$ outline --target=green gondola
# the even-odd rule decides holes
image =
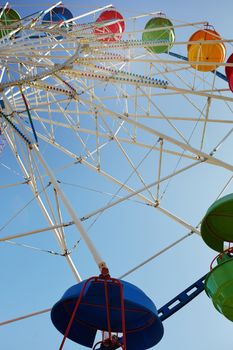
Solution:
[[[7,8],[5,9],[0,9],[0,28],[1,26],[0,33],[0,38],[1,38],[7,35],[13,30],[15,29],[15,24],[21,20],[20,16],[16,11],[12,9]],[[12,29],[10,28],[8,27],[12,27]],[[5,26],[6,28],[6,29],[4,28]]]
[[[217,260],[218,264],[215,268],[210,271],[205,281],[205,290],[207,294],[212,300],[213,304],[217,310],[230,320],[233,321],[233,259],[229,254],[225,254],[220,255]]]
[[[146,47],[148,51],[158,54],[161,53],[165,53],[169,51],[173,45],[173,44],[175,40],[175,34],[172,23],[169,19],[161,17],[155,17],[151,19],[147,22],[147,23],[144,30],[157,29],[154,31],[144,31],[142,35],[142,40],[146,42],[147,41],[162,41],[166,42],[166,46],[162,44],[158,46],[154,46]],[[166,27],[172,27],[170,28],[162,29]]]
[[[233,193],[223,197],[215,202],[211,205],[202,221],[201,228],[201,234],[203,239],[208,246],[216,251],[221,252],[224,250],[224,242],[233,242]]]

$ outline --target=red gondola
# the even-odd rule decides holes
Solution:
[[[115,42],[120,40],[125,29],[125,23],[123,17],[118,11],[114,10],[107,10],[103,12],[102,12],[98,18],[97,18],[96,22],[99,26],[95,26],[93,31],[96,36],[98,36],[98,40],[105,42]]]

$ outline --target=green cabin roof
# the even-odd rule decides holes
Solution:
[[[224,242],[233,242],[233,193],[223,197],[215,202],[211,205],[202,221],[201,228],[201,234],[203,239],[208,246],[216,251],[221,252],[224,250]]]

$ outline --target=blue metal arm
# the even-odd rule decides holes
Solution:
[[[169,55],[177,58],[180,59],[187,61],[188,61],[188,58],[182,55],[172,52],[168,52]],[[215,76],[217,76],[223,80],[228,82],[228,81],[227,77],[223,74],[216,70],[214,70],[210,72],[217,75]]]
[[[204,285],[205,279],[207,275],[204,275],[204,276],[194,283],[163,306],[158,310],[158,314],[162,322],[168,318],[178,311],[192,300],[201,293],[204,289]]]

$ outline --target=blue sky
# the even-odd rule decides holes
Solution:
[[[84,222],[84,226],[109,267],[112,277],[118,277],[144,260],[188,233],[186,228],[170,219],[153,207],[132,200],[120,204],[104,212],[95,223],[92,218]],[[2,242],[0,246],[0,271],[1,275],[0,322],[51,307],[75,281],[63,257]],[[210,262],[216,253],[207,247],[197,235],[193,234],[177,246],[128,276],[125,279],[141,288],[160,307],[207,272]],[[215,350],[229,346],[232,324],[213,308],[213,304],[203,292],[200,296],[164,323],[165,331],[164,339],[154,348],[159,350],[209,348]],[[202,164],[173,179],[166,190],[166,185],[162,185],[161,191],[166,192],[161,202],[162,206],[193,226],[198,224],[209,206],[216,198],[230,177],[231,172],[220,167]],[[44,157],[53,170],[72,206],[80,217],[108,203],[111,198],[107,193],[116,193],[118,187],[110,183],[102,176],[85,169],[79,163],[63,170],[58,170],[72,162],[61,153],[50,149],[42,143],[41,150]],[[232,39],[232,2],[227,0],[220,3],[214,0],[210,3],[198,0],[194,3],[167,1],[137,0],[133,2],[115,1],[113,4],[125,18],[154,11],[163,11],[174,24],[208,21],[226,39]],[[51,322],[49,313],[0,327],[0,345],[4,350],[23,349],[58,349],[62,338]],[[9,223],[7,222],[26,205],[33,197],[28,185],[22,185],[1,190],[0,237],[40,228],[47,225],[35,201],[30,204]],[[168,116],[197,116],[197,110],[184,98],[177,96],[164,96],[156,95],[154,99],[155,106],[150,105],[152,115],[158,112],[156,105]],[[124,183],[131,174],[130,168],[116,145],[109,144],[101,154],[101,159],[106,169]],[[0,156],[0,185],[24,181],[23,176],[7,145]],[[98,274],[98,270],[83,240],[82,239],[71,255],[83,279]],[[59,252],[54,236],[49,232],[18,240],[17,242],[48,250]],[[220,125],[216,123],[208,124],[204,151],[209,152],[224,136],[231,128],[231,124]],[[147,184],[155,180],[157,175],[158,154],[148,156],[139,169]],[[97,7],[109,4],[108,2],[90,0],[84,4],[72,0],[63,3],[76,16]],[[232,120],[231,101],[228,106],[222,101],[213,101],[211,107],[210,117]],[[10,5],[23,15],[45,8],[53,4],[49,1],[28,6],[24,0],[17,0]],[[232,138],[230,135],[215,156],[232,165]],[[134,164],[139,164],[146,155],[146,150],[128,145],[126,148]],[[164,155],[162,172],[163,176],[174,171],[178,158],[168,155]],[[67,244],[71,249],[81,237],[74,225],[66,229]],[[72,141],[67,130],[62,130],[58,136],[62,141],[64,146],[80,154],[82,150],[73,148]],[[95,87],[95,93],[101,98],[115,93],[115,86],[107,85]],[[176,31],[176,41],[186,41],[196,28],[187,27]],[[157,121],[153,124],[146,120],[146,124],[177,138],[176,134],[161,121]],[[123,101],[107,102],[106,106],[120,113],[126,111]],[[144,63],[125,67],[139,74],[148,73],[148,66]],[[195,96],[192,101],[200,109],[204,109],[206,102],[206,97]],[[143,132],[140,136],[143,143],[146,139],[150,145],[156,143],[157,138]],[[197,147],[202,129],[197,125],[191,144]],[[188,138],[194,125],[176,124]],[[140,182],[135,175],[126,183],[136,189],[140,188]],[[82,347],[68,340],[65,345],[65,349],[70,350]],[[227,89],[227,83],[216,80],[215,87]],[[149,16],[138,21],[136,25],[142,29]],[[141,97],[140,102],[143,108],[148,108],[148,101]],[[185,55],[187,49],[183,46],[173,48]],[[188,73],[183,75],[187,82],[195,78]],[[232,53],[232,46],[228,43],[226,58]],[[174,74],[171,78],[176,86],[180,83],[178,79]],[[70,221],[70,217],[64,209],[64,222]],[[87,145],[91,147],[92,138],[84,138]],[[132,28],[132,23],[126,21],[126,31]],[[224,194],[232,193],[231,182]],[[203,89],[209,84],[201,82],[198,89]],[[125,86],[127,92],[133,95],[133,88]],[[183,159],[179,167],[187,165],[189,161]],[[129,110],[134,114],[133,103],[129,102]],[[209,73],[208,83],[213,83],[213,76]],[[128,191],[120,190],[119,195],[126,195]],[[88,127],[90,122],[85,120],[83,126]],[[94,21],[93,17],[89,16],[87,21]],[[43,119],[47,112],[40,112]],[[229,92],[225,92],[226,96],[233,97]],[[52,197],[52,188],[47,194]],[[174,151],[177,147],[169,146]]]

